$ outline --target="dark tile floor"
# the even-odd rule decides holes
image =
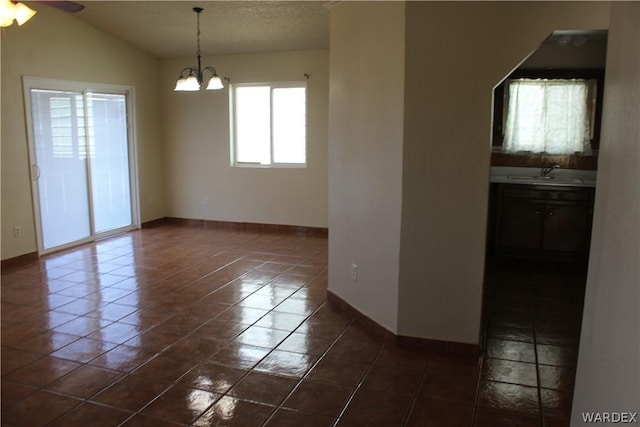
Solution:
[[[43,258],[29,265],[2,271],[2,426],[172,426],[176,425],[257,426],[568,426],[581,313],[584,273],[577,265],[537,265],[508,261],[491,263],[486,294],[486,341],[484,358],[443,356],[399,347],[375,337],[326,303],[327,273],[327,240],[323,238],[165,226],[128,233]]]
[[[569,425],[580,334],[587,266],[584,262],[553,262],[534,260],[495,259],[488,263],[484,310],[486,330],[482,372],[477,403],[476,425],[541,425],[551,427]],[[519,421],[485,422],[484,407],[494,409],[507,409],[520,415]]]

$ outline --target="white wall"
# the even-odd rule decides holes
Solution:
[[[2,210],[2,260],[37,251],[31,193],[27,139],[21,77],[25,75],[79,81],[135,86],[139,185],[141,200],[141,221],[147,221],[165,216],[163,191],[161,134],[159,124],[159,97],[157,93],[159,61],[147,54],[79,20],[72,15],[41,4],[29,3],[38,13],[21,28],[16,25],[2,29],[1,120],[2,170],[1,174]],[[22,227],[22,237],[14,238],[11,231],[14,224]]]
[[[571,425],[583,425],[582,412],[640,412],[640,100],[640,2],[616,2],[612,4],[606,77],[603,121],[591,249]]]
[[[399,333],[403,335],[457,342],[478,344],[483,281],[491,137],[492,91],[494,87],[556,29],[606,29],[608,24],[608,4],[594,2],[407,2],[406,74],[402,212],[402,232],[400,266]]]
[[[202,61],[203,66],[214,66],[220,76],[228,76],[232,83],[283,81],[305,81],[304,73],[311,75],[307,83],[308,122],[307,135],[308,167],[300,169],[276,169],[238,168],[230,166],[229,101],[229,90],[198,92],[173,92],[175,82],[181,69],[195,64],[195,56],[176,59],[164,60],[162,64],[163,76],[161,85],[166,179],[167,217],[319,227],[327,227],[327,126],[328,104],[328,53],[325,49],[276,53],[244,54],[204,57]],[[209,201],[208,207],[205,202],[206,197]]]
[[[479,338],[490,155],[492,88],[556,29],[607,29],[609,7],[604,3],[441,2],[341,2],[331,8],[330,137],[329,186],[330,264],[329,289],[388,329],[401,335],[477,344]],[[356,284],[351,279],[351,263],[359,264],[360,277]]]
[[[398,269],[402,183],[402,134],[403,130],[405,6],[403,2],[342,2],[332,7],[330,49],[331,60],[330,81],[329,210],[329,289],[360,311],[394,333],[397,329]],[[351,263],[359,264],[359,277],[357,283],[351,280]]]

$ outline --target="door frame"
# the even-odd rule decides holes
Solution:
[[[140,214],[139,191],[135,119],[135,92],[133,86],[116,85],[99,83],[80,82],[57,79],[24,76],[22,77],[27,138],[29,167],[37,247],[38,256],[80,245],[126,231],[140,228]],[[126,100],[129,167],[129,174],[132,221],[130,225],[100,233],[96,233],[94,227],[93,208],[90,207],[90,220],[91,234],[87,238],[51,248],[44,248],[42,233],[42,225],[38,181],[39,177],[36,153],[30,89],[69,91],[81,92],[85,95],[89,92],[124,95]],[[91,192],[90,183],[87,192]]]

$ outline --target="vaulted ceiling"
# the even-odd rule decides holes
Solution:
[[[190,56],[196,52],[196,14],[192,9],[197,6],[204,9],[200,17],[202,54],[206,55],[310,49],[326,49],[329,44],[329,12],[326,1],[128,1],[79,1],[86,7],[74,16],[124,40],[159,58]]]

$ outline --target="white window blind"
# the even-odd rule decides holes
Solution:
[[[590,142],[591,130],[590,121],[591,113],[589,81],[579,79],[565,80],[557,79],[519,79],[509,82],[508,87],[507,120],[506,118],[503,151],[510,153],[524,152],[558,154],[590,153]]]

